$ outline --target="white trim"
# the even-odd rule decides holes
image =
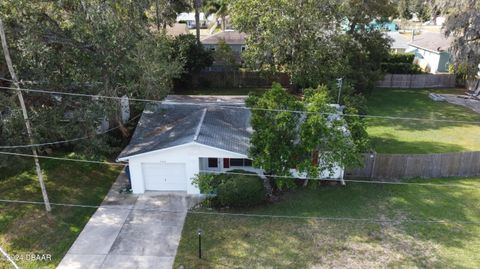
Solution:
[[[193,145],[197,145],[202,146],[213,149],[225,152],[225,153],[236,154],[239,156],[243,156],[238,158],[247,158],[248,160],[248,156],[240,153],[227,150],[203,144],[196,141],[192,141],[187,143],[170,147],[151,151],[146,152],[121,158],[116,159],[117,162],[127,161],[131,158],[135,158],[142,157],[146,155],[152,154],[163,151],[172,149],[177,148]]]
[[[123,161],[127,161],[131,158],[135,158],[159,152],[176,148],[184,147],[195,143],[193,142],[190,142],[186,143],[178,145],[165,148],[156,150],[154,150],[138,154],[136,154],[120,158],[119,158],[115,161],[119,162]]]

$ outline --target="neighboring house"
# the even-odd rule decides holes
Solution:
[[[185,23],[189,29],[192,29],[196,27],[195,14],[194,12],[187,13],[186,12],[178,14],[176,21],[178,23]],[[208,21],[203,12],[199,13],[200,28],[207,28]]]
[[[446,38],[443,33],[431,32],[422,32],[420,35],[414,36],[414,40],[410,42],[406,52],[415,54],[415,63],[419,65],[424,71],[435,74],[438,73],[448,72],[450,55],[449,50],[452,38]]]
[[[391,39],[391,49],[393,53],[405,53],[405,52],[409,46],[409,42],[408,39],[398,32],[386,32],[385,35]]]
[[[242,52],[246,50],[247,46],[246,45],[246,40],[247,34],[239,32],[235,30],[226,30],[211,35],[206,37],[201,40],[201,43],[204,45],[205,49],[214,51],[218,49],[218,46],[221,41],[224,41],[231,49],[234,55],[237,64],[241,64],[242,60],[241,56]],[[215,63],[206,70],[210,71],[223,71],[223,65]]]
[[[204,38],[201,41],[205,48],[215,51],[217,49],[219,42],[224,41],[232,50],[236,55],[240,55],[244,51],[246,50],[246,40],[247,34],[239,32],[235,30],[226,30],[211,35]]]
[[[199,189],[192,184],[192,180],[195,176],[203,171],[213,171],[220,172],[235,169],[241,169],[254,172],[263,175],[262,170],[252,167],[252,161],[248,157],[248,151],[253,130],[250,124],[251,111],[246,108],[244,103],[245,97],[198,96],[194,97],[186,96],[170,96],[161,104],[151,104],[145,109],[129,144],[120,154],[116,161],[128,162],[133,193],[143,193],[147,191],[180,191],[192,194],[200,194]],[[323,172],[324,177],[335,178],[343,178],[343,171],[342,167],[336,167],[333,176]]]
[[[166,29],[166,33],[167,35],[175,37],[181,35],[189,34],[190,32],[186,24],[184,23],[175,23],[171,26],[167,26]]]

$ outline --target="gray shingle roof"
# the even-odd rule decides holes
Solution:
[[[129,144],[121,153],[117,158],[123,158],[140,154],[156,150],[168,148],[192,142],[195,142],[217,148],[246,155],[248,151],[250,138],[252,131],[250,124],[250,119],[251,115],[248,109],[227,108],[214,106],[202,105],[162,104],[150,104],[144,111],[131,140]],[[198,136],[195,135],[199,129]]]
[[[444,33],[428,32],[423,32],[419,35],[414,37],[414,41],[409,43],[409,44],[413,46],[418,47],[432,51],[448,51],[449,48],[453,40],[452,36],[447,38]]]
[[[391,46],[392,49],[404,49],[408,48],[408,39],[400,34],[399,32],[387,32],[386,35],[390,38],[392,39]]]
[[[224,40],[226,44],[235,45],[242,45],[246,44],[246,36],[248,36],[244,33],[239,32],[235,30],[227,30],[225,31],[219,32],[209,36],[201,40],[202,45],[203,44],[217,44],[221,41],[219,40]]]

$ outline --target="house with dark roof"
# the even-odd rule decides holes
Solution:
[[[206,37],[201,40],[201,44],[202,43],[206,49],[215,50],[217,49],[219,42],[224,41],[231,48],[233,52],[237,54],[241,54],[246,48],[246,40],[247,34],[239,32],[235,30],[226,30],[211,35]]]
[[[192,184],[192,179],[198,174],[205,171],[220,172],[236,169],[248,170],[263,176],[263,170],[252,167],[252,161],[248,157],[251,136],[253,132],[250,122],[251,112],[245,105],[245,96],[168,96],[163,103],[150,104],[146,107],[128,146],[118,156],[117,161],[128,162],[133,193],[143,193],[147,191],[180,191],[192,194],[200,194],[199,189]],[[343,171],[342,167],[336,167],[333,173],[327,173],[324,177],[335,178],[343,178]]]
[[[409,42],[408,39],[398,32],[386,32],[385,35],[386,36],[390,39],[391,49],[393,53],[404,53],[409,46]]]
[[[434,74],[448,72],[450,55],[449,50],[451,44],[453,40],[451,37],[447,38],[443,33],[433,32],[423,32],[420,34],[414,36],[413,41],[410,42],[406,52],[415,54],[415,58],[414,62],[427,72]]]

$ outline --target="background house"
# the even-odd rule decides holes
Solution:
[[[254,172],[263,175],[263,170],[252,167],[252,160],[248,159],[248,151],[250,144],[250,137],[253,131],[250,122],[251,113],[244,105],[245,97],[203,96],[170,96],[161,104],[152,104],[145,109],[129,144],[121,153],[117,159],[119,161],[128,161],[133,192],[140,193],[147,191],[182,191],[192,194],[200,194],[199,189],[191,184],[196,174],[206,171],[219,172],[237,169],[241,169]],[[342,178],[344,169],[336,166],[334,175],[325,175],[330,178]],[[227,105],[232,108],[218,107],[219,104]]]
[[[391,49],[393,53],[405,53],[405,52],[409,46],[409,42],[407,38],[398,32],[386,32],[385,35],[389,38],[391,39]]]
[[[184,12],[177,15],[176,22],[179,23],[185,23],[189,29],[192,29],[196,27],[195,14],[194,12],[186,13],[188,12]],[[205,13],[202,12],[199,14],[200,28],[207,28],[208,24],[207,17],[206,19]]]
[[[424,71],[435,74],[438,73],[448,72],[450,55],[449,52],[449,48],[453,38],[446,38],[443,33],[429,32],[422,32],[420,35],[414,36],[414,40],[410,42],[406,52],[413,53],[415,54],[415,58],[414,62],[420,66]]]
[[[201,42],[205,48],[215,51],[217,48],[220,41],[224,41],[232,50],[239,57],[242,52],[246,49],[246,34],[239,32],[235,30],[226,30],[214,34],[207,37],[201,40]]]

